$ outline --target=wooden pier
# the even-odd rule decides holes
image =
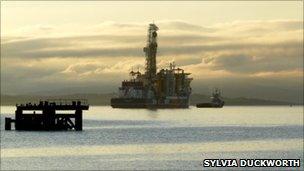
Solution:
[[[83,110],[88,110],[89,106],[86,100],[82,99],[53,99],[51,100],[41,101],[37,104],[28,103],[26,104],[16,105],[15,119],[9,118],[5,118],[5,130],[11,130],[11,124],[14,123],[15,125],[15,130],[47,130],[45,131],[52,130],[73,130],[80,131],[82,130]],[[68,111],[69,113],[65,112]]]

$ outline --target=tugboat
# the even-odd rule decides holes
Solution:
[[[221,91],[219,89],[215,89],[213,92],[211,97],[212,101],[209,103],[198,103],[196,106],[196,107],[201,108],[222,108],[224,106],[224,102],[221,97]]]

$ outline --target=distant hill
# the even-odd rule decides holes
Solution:
[[[225,105],[234,106],[249,106],[260,105],[258,106],[265,105],[288,105],[292,104],[295,105],[299,105],[301,104],[296,104],[292,102],[268,100],[263,99],[249,98],[241,97],[233,98],[223,97],[224,102],[225,100]],[[193,105],[203,102],[210,102],[210,96],[203,95],[199,94],[193,94],[190,99],[190,103]]]
[[[53,99],[87,99],[90,105],[109,105],[110,103],[110,99],[115,95],[114,94],[107,94],[76,94],[66,95],[46,96],[26,95],[1,95],[1,105],[14,105],[27,102],[39,102],[40,100]]]
[[[116,95],[113,93],[109,93],[107,94],[80,94],[62,95],[48,96],[26,95],[1,95],[1,105],[14,105],[27,102],[39,102],[40,100],[53,99],[88,99],[89,104],[92,105],[110,105],[110,99]],[[257,99],[241,97],[237,98],[230,98],[224,97],[225,105],[240,105],[244,106],[263,105],[291,105],[289,104],[298,105],[302,105],[300,104],[295,104],[291,102],[274,101],[272,100]],[[209,96],[204,95],[200,94],[192,94],[190,100],[190,104],[193,105],[203,102],[209,102],[210,100]]]

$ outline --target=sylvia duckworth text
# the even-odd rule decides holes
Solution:
[[[203,167],[300,167],[301,162],[300,159],[204,159],[203,163]]]

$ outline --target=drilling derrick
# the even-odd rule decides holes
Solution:
[[[154,79],[156,75],[156,62],[157,44],[157,33],[158,27],[154,24],[150,24],[148,29],[147,42],[146,47],[143,48],[144,53],[145,51],[146,61],[146,69],[145,74],[148,80],[154,80]]]

